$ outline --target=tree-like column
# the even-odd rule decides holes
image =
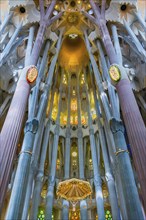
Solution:
[[[111,65],[117,65],[121,73],[121,79],[115,84],[119,98],[122,112],[127,132],[132,151],[135,166],[137,171],[138,177],[140,183],[143,200],[145,209],[146,209],[146,192],[145,188],[146,176],[146,168],[145,170],[146,163],[146,159],[145,161],[146,155],[146,129],[142,118],[137,104],[128,78],[125,73],[124,68],[120,65],[118,57],[116,53],[106,24],[105,13],[106,4],[106,0],[102,0],[101,7],[100,9],[98,2],[97,4],[94,0],[90,0],[90,3],[94,13],[94,16],[89,15],[87,12],[83,12],[88,19],[96,25],[98,26],[101,34],[101,38],[103,43]]]

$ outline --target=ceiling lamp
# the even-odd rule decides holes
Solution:
[[[92,190],[91,186],[89,182],[78,179],[73,178],[73,179],[66,180],[59,183],[57,189],[57,196],[58,196],[69,201],[70,201],[73,206],[73,211],[75,211],[76,206],[77,202],[78,202],[84,199],[92,194]]]

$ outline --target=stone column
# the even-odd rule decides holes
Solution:
[[[22,219],[26,219],[27,217],[30,200],[31,195],[32,191],[32,186],[35,173],[36,175],[36,170],[38,165],[38,161],[40,152],[41,144],[44,128],[44,121],[45,115],[44,115],[40,122],[40,125],[38,130],[35,136],[34,140],[34,144],[32,154],[30,169],[28,173],[29,175],[28,182],[27,186],[24,206],[23,210]],[[42,103],[40,103],[38,105],[38,99],[40,83],[42,78],[42,72],[46,71],[45,70],[45,67],[47,62],[48,50],[50,46],[49,40],[47,43],[46,41],[46,45],[41,63],[39,71],[39,75],[37,81],[37,83],[33,90],[30,100],[29,105],[28,118],[34,117],[32,116],[36,114],[37,106]],[[31,31],[33,31],[32,29]],[[41,102],[41,100],[39,101]]]
[[[108,88],[108,92],[111,105],[111,111],[113,116],[118,119],[120,118],[119,108],[118,105],[119,107],[119,102],[117,102],[116,94],[115,93],[115,89],[113,85],[111,84],[111,80],[109,76],[107,64],[104,54],[102,46],[100,41],[98,39],[97,42],[97,46],[99,51],[101,63],[102,70],[102,74],[104,74],[106,78],[106,83]],[[118,53],[121,53],[119,52],[120,48],[118,47],[121,47],[117,45],[117,42],[115,43],[116,45]],[[102,91],[99,92],[102,93]],[[115,38],[117,39],[116,36]]]
[[[87,138],[84,138],[83,143],[84,148],[83,146],[84,159],[84,167],[85,169],[85,165],[86,161],[85,163],[86,159],[87,147]],[[85,173],[85,172],[84,171],[84,173]]]
[[[65,165],[64,163],[65,174],[64,179],[69,179],[70,175],[70,152],[71,144],[71,140],[70,135],[71,137],[70,128],[70,120],[71,108],[70,104],[71,106],[71,77],[69,73],[68,78],[68,102],[67,106],[68,108],[67,125],[66,133],[65,146]],[[62,218],[62,219],[67,220],[69,219],[69,201],[65,200],[63,200]]]
[[[83,136],[81,120],[81,103],[79,87],[80,87],[80,80],[79,78],[80,76],[78,72],[77,87],[77,104],[78,120],[78,151],[79,157],[78,155],[79,161],[79,178],[81,179],[85,179],[84,172],[84,161],[83,144]],[[87,204],[86,200],[82,200],[81,202],[80,200],[80,207],[81,219],[83,220],[87,220],[88,218],[87,208]]]
[[[113,118],[111,114],[109,118],[106,112],[106,111],[110,112],[109,108],[109,104],[107,100],[107,105],[104,104],[102,98],[101,102],[103,106],[104,112],[108,121],[109,123],[110,121],[111,128],[114,138],[117,152],[115,152],[115,155],[116,153],[119,164],[119,170],[123,184],[124,193],[126,205],[128,212],[127,211],[128,217],[129,219],[136,218],[137,215],[137,219],[143,219],[142,212],[140,205],[139,197],[138,194],[135,182],[131,165],[130,160],[128,153],[124,135],[124,128],[120,119]],[[99,90],[100,96],[101,99],[102,97],[102,89],[100,84],[98,80],[99,80],[99,75],[100,75],[97,64],[91,52],[89,41],[86,36],[87,47],[89,52],[90,59],[92,64],[95,78]],[[124,94],[123,93],[123,98],[125,98]],[[127,179],[129,179],[128,183]],[[123,168],[126,167],[126,169]],[[124,162],[125,159],[125,164]],[[129,194],[130,191],[130,196]],[[132,208],[135,207],[134,209]]]
[[[146,171],[144,167],[145,167],[146,163],[145,159],[146,155],[146,140],[145,142],[146,136],[146,129],[138,107],[135,98],[131,89],[130,83],[124,76],[116,85],[122,110],[122,114],[124,119],[127,132],[128,136],[131,146],[131,148],[137,172],[139,181],[141,186],[141,189],[145,211],[146,209],[146,192],[145,188],[146,176]],[[136,46],[141,53],[141,55],[145,55],[146,58],[146,54],[141,44],[131,29],[126,21],[124,21],[124,24],[127,31],[131,37]],[[119,44],[117,30],[115,26],[112,26],[113,34],[117,40],[116,41],[118,46]],[[126,96],[125,94],[126,91]]]
[[[31,164],[29,179],[34,179],[34,174],[35,176],[38,168],[38,171],[35,182],[34,183],[34,189],[33,193],[32,206],[30,215],[30,219],[36,219],[37,217],[38,211],[38,207],[40,200],[40,196],[43,182],[44,174],[44,165],[46,157],[46,153],[48,145],[50,131],[51,121],[51,116],[52,112],[53,104],[55,89],[57,78],[57,73],[56,73],[54,86],[53,87],[53,91],[52,93],[50,106],[49,113],[49,117],[46,124],[43,141],[42,145],[42,149],[39,167],[38,166],[38,161],[40,153],[40,145],[39,144],[41,139],[42,141],[42,136],[40,135],[39,134],[37,139],[37,136],[35,139],[33,151],[33,158]],[[33,181],[28,181],[28,183],[25,201],[23,212],[22,219],[27,219],[29,205],[30,203],[30,198],[32,191],[32,185]],[[45,123],[43,123],[43,129],[41,126],[40,130],[42,134],[42,130],[44,130]]]
[[[0,167],[0,212],[2,207],[5,195],[7,188],[11,170],[12,168],[14,157],[15,157],[16,149],[18,142],[25,112],[25,106],[29,92],[30,86],[24,78],[20,77],[10,106],[11,111],[8,111],[4,124],[1,131],[1,139],[0,150],[1,148],[0,162],[1,166]],[[22,26],[22,23],[14,33],[15,35],[19,33],[18,31],[20,31]],[[22,74],[26,74],[27,69],[25,69],[22,73]],[[27,97],[24,96],[24,92],[25,93]]]
[[[14,32],[12,36],[6,46],[1,54],[0,61],[0,67],[4,64],[5,60],[5,59],[9,53],[12,47],[20,32],[22,28],[22,20]]]
[[[5,18],[2,24],[1,23],[0,31],[0,35],[2,35],[7,25],[11,19],[14,13],[15,12],[10,12]]]
[[[114,25],[111,26],[112,32],[112,34],[114,42],[114,46],[117,56],[119,64],[122,65],[123,60],[122,55],[121,48],[120,47],[118,35],[117,31],[117,27]]]
[[[56,126],[54,132],[54,138],[52,152],[52,158],[50,174],[48,186],[48,188],[46,200],[46,204],[45,219],[50,220],[52,219],[52,213],[54,197],[54,188],[55,184],[56,166],[57,157],[58,145],[59,140],[60,124],[60,115],[61,111],[62,97],[62,86],[63,72],[61,78],[61,83],[59,91],[60,92],[59,101],[58,109],[58,113],[56,121]]]
[[[143,28],[146,33],[146,25],[144,20],[141,15],[137,10],[137,12],[133,11],[133,13]]]
[[[33,27],[30,27],[29,32],[29,38],[28,39],[26,52],[25,57],[25,66],[29,65],[29,61],[31,54],[33,46],[34,34],[35,30],[35,26],[31,26]]]
[[[146,176],[146,171],[145,167],[146,163],[145,161],[146,155],[146,129],[135,98],[129,81],[126,73],[124,69],[121,65],[117,65],[121,73],[121,78],[116,84],[114,81],[116,87],[120,102],[120,104],[128,136],[129,140],[130,143],[135,165],[140,183],[144,203],[144,207],[146,207],[146,192],[145,188]],[[124,19],[124,24],[127,31],[131,37],[137,48],[140,52],[142,56],[144,61],[145,59],[145,54],[144,50],[142,46],[134,34],[131,30],[126,21]],[[111,53],[112,50],[113,52],[113,47],[111,43],[111,47],[105,45],[105,48],[110,60],[110,63],[113,65],[118,64],[118,59],[116,53]],[[93,59],[93,55],[91,52],[90,44],[88,38],[86,31],[85,33],[85,38],[86,40],[87,48],[89,52],[90,59]],[[102,35],[107,34],[108,39],[110,40],[110,37],[105,24],[102,28],[103,32]],[[97,64],[92,60],[93,69],[94,69],[95,78],[97,78],[96,68]],[[106,39],[103,35],[103,40],[107,40]],[[104,33],[104,27],[106,31]],[[137,217],[138,219],[141,215]]]
[[[104,129],[100,120],[100,116],[99,112],[96,107],[97,122],[99,135],[100,144],[101,146],[104,163],[105,171],[105,178],[106,180],[109,193],[109,196],[112,213],[112,218],[115,220],[121,219],[120,218],[120,214],[118,205],[118,201],[116,191],[114,179],[111,171],[109,158],[108,155],[106,142],[105,138]],[[93,82],[93,78],[91,75],[91,82],[93,90],[93,94],[94,98],[95,106],[97,106],[97,98],[94,85]],[[86,93],[88,96],[87,90],[86,88]],[[85,73],[84,74],[85,76]]]
[[[116,152],[116,149],[114,140],[113,135],[110,129],[109,125],[105,118],[104,123],[104,129],[106,136],[107,141],[108,149],[110,156],[111,163],[114,176],[115,176],[116,182],[116,186],[118,194],[118,198],[120,207],[121,213],[123,219],[128,219],[127,212],[126,204],[124,195],[123,191],[123,187],[120,174],[119,175],[119,170],[118,161],[116,157],[115,156],[114,152]],[[111,147],[112,145],[113,149]]]
[[[33,144],[36,131],[37,133],[38,125],[44,113],[45,115],[45,112],[52,82],[52,79],[56,62],[53,61],[56,61],[58,56],[59,50],[58,50],[54,57],[50,66],[50,67],[46,81],[44,92],[41,96],[41,103],[37,114],[37,118],[38,119],[34,118],[34,115],[30,115],[30,117],[26,124],[25,129],[25,135],[19,160],[18,166],[14,183],[11,196],[7,214],[6,219],[20,219],[21,217],[23,205],[21,202],[25,203],[24,202],[24,197],[26,190],[26,186],[28,179],[28,175],[27,175],[29,168],[31,159]],[[59,38],[57,46],[57,49],[59,49],[61,45],[61,38]],[[21,207],[18,206],[22,205],[21,206]]]
[[[88,118],[89,134],[91,150],[92,158],[93,167],[94,177],[94,181],[96,197],[96,202],[98,218],[99,220],[103,220],[105,219],[104,204],[102,190],[102,185],[100,173],[97,160],[97,154],[95,141],[94,130],[92,123],[92,118],[90,110],[90,104],[87,89],[85,84],[84,87],[86,94],[87,106]],[[86,79],[85,76],[84,78]],[[86,81],[85,82],[86,84]]]

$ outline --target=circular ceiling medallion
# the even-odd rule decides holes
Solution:
[[[78,23],[79,21],[79,20],[78,16],[74,13],[70,13],[68,17],[67,16],[67,20],[70,24],[74,25]]]
[[[34,66],[33,66],[29,68],[27,72],[26,77],[27,82],[31,84],[34,83],[37,78],[38,74],[38,71],[36,67]]]
[[[113,65],[111,67],[110,65],[109,72],[110,76],[113,81],[118,82],[121,78],[121,73],[119,68],[117,67],[119,66]]]

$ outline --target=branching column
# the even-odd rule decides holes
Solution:
[[[92,158],[93,167],[94,175],[94,181],[96,196],[96,202],[98,218],[99,220],[103,220],[105,219],[104,204],[102,190],[102,185],[100,173],[98,165],[97,156],[96,146],[95,142],[94,129],[92,123],[92,118],[90,110],[90,104],[89,100],[88,93],[86,85],[87,82],[85,81],[84,89],[85,89],[86,94],[87,106],[88,118],[89,134],[91,150]]]
[[[4,198],[7,187],[10,174],[18,142],[20,135],[23,122],[27,104],[28,98],[30,91],[30,85],[26,79],[28,71],[31,67],[36,68],[41,49],[43,44],[46,27],[50,25],[57,19],[62,15],[62,12],[52,18],[51,17],[57,0],[52,1],[49,5],[45,14],[44,1],[40,0],[41,16],[40,25],[34,45],[31,51],[30,60],[29,64],[22,71],[14,95],[8,112],[1,132],[1,142],[2,154],[2,158],[0,162],[1,163],[0,180],[0,187],[2,191],[0,193],[0,208],[1,208]],[[7,54],[15,39],[18,35],[19,31],[22,26],[21,22],[17,31],[17,28],[14,36],[10,40],[5,49],[7,50],[6,53]],[[5,57],[5,54],[2,55]]]
[[[98,4],[96,4],[94,0],[90,0],[91,6],[94,12],[94,17],[85,12],[84,13],[87,18],[93,22],[99,27],[101,34],[101,38],[102,40],[111,65],[117,65],[121,73],[121,77],[119,81],[115,84],[120,102],[122,112],[129,140],[130,143],[135,165],[141,187],[142,195],[144,203],[145,211],[146,209],[146,192],[145,188],[146,176],[146,168],[145,170],[146,163],[146,159],[145,161],[146,155],[146,129],[135,98],[132,90],[130,82],[125,72],[124,68],[120,65],[119,60],[113,45],[106,23],[105,13],[106,9],[106,0],[103,0],[100,9]],[[126,21],[123,22],[128,33],[131,37],[138,51],[140,48],[140,54],[142,55],[142,59],[145,63],[146,59],[145,51],[144,49],[135,35],[131,30]]]
[[[85,178],[84,173],[84,162],[83,145],[83,137],[81,121],[81,103],[79,87],[80,87],[79,73],[78,72],[77,87],[77,104],[78,120],[78,144],[79,160],[79,175],[80,179],[84,179]],[[80,207],[81,217],[82,220],[87,220],[88,215],[87,210],[87,205],[86,200],[82,200],[80,203]]]
[[[22,210],[24,201],[24,196],[26,192],[26,186],[28,179],[28,175],[27,175],[29,170],[31,158],[34,139],[36,133],[38,128],[38,125],[41,119],[43,114],[45,114],[48,98],[49,95],[52,82],[52,79],[56,62],[61,44],[61,40],[62,39],[61,35],[58,41],[57,48],[58,50],[53,59],[51,63],[50,67],[46,81],[46,83],[44,91],[40,99],[40,106],[39,108],[36,119],[34,113],[29,115],[29,118],[26,124],[25,129],[25,134],[21,152],[19,159],[18,167],[17,170],[11,196],[7,214],[6,219],[21,219]]]
[[[130,219],[135,218],[137,215],[137,219],[143,219],[142,212],[140,205],[140,202],[137,189],[136,186],[132,168],[131,165],[130,159],[128,153],[125,139],[124,134],[124,128],[122,123],[120,119],[119,120],[115,118],[112,117],[111,112],[109,119],[108,116],[107,111],[110,112],[109,104],[107,99],[107,103],[106,107],[102,99],[103,93],[101,89],[101,85],[99,82],[100,75],[98,67],[90,48],[89,41],[85,32],[85,36],[88,50],[93,69],[96,82],[98,86],[98,89],[100,94],[101,100],[106,118],[110,123],[116,146],[116,152],[115,153],[117,157],[119,166],[119,170],[123,184],[123,191],[125,198],[126,205],[128,212],[127,212],[129,220]],[[126,180],[128,179],[129,181]],[[129,198],[128,200],[126,199]],[[135,207],[134,209],[132,208]]]
[[[34,176],[36,173],[36,171],[38,163],[39,156],[41,145],[42,138],[43,134],[44,126],[44,121],[45,115],[44,115],[40,122],[39,128],[35,136],[33,149],[32,154],[30,170],[28,174],[29,175],[27,187],[26,185],[26,189],[27,188],[25,197],[25,201],[23,210],[22,219],[26,219],[27,217],[30,199],[31,194],[32,190],[32,187]],[[39,71],[39,75],[37,81],[37,83],[33,90],[31,97],[30,95],[29,107],[28,118],[35,114],[38,104],[38,99],[40,83],[42,78],[43,73],[44,73],[47,61],[48,51],[48,50],[50,46],[50,41],[46,42],[46,45],[41,63]]]
[[[109,192],[110,204],[111,204],[112,214],[113,219],[116,220],[120,219],[120,215],[119,211],[117,195],[116,194],[116,190],[113,176],[111,171],[109,159],[107,151],[107,148],[105,138],[104,130],[101,123],[100,118],[99,112],[96,107],[97,121],[97,122],[99,134],[100,143],[102,151],[103,158],[104,162],[105,170],[105,176]],[[92,87],[94,91],[93,90],[94,100],[96,104],[97,102],[97,97],[95,91],[95,89],[93,83],[93,79],[91,75],[91,77]],[[97,104],[96,105],[97,107]]]
[[[67,127],[66,131],[65,152],[65,177],[63,178],[68,179],[70,176],[70,154],[71,142],[70,135],[71,137],[70,128],[70,120],[71,108],[70,104],[71,106],[71,76],[69,73],[68,78],[68,105],[67,103],[68,110]],[[62,217],[64,220],[68,220],[69,218],[69,201],[65,200],[63,200],[63,204]]]
[[[61,81],[59,92],[60,93],[59,98],[58,113],[56,121],[56,126],[54,132],[54,138],[52,152],[52,158],[50,174],[49,178],[48,189],[46,200],[46,204],[45,219],[47,220],[51,220],[52,218],[52,213],[54,197],[54,188],[55,184],[56,166],[57,157],[58,145],[59,140],[60,124],[60,116],[62,100],[62,84],[63,74],[62,72]]]

